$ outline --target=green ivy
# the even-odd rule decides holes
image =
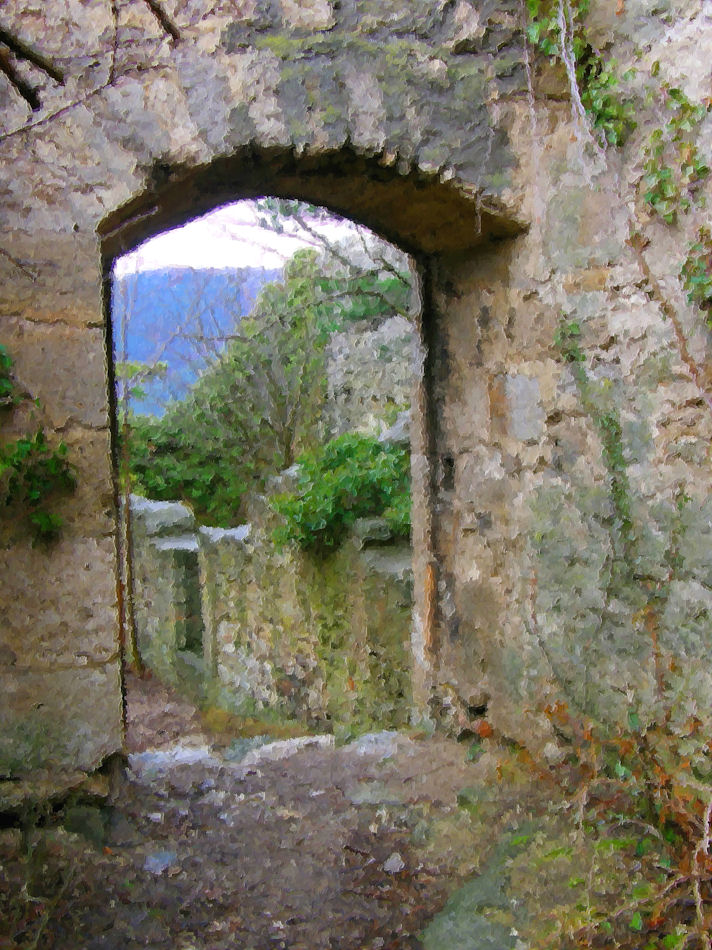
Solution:
[[[692,244],[680,272],[684,287],[687,292],[688,302],[696,305],[704,312],[707,325],[712,329],[712,233],[708,227],[702,227],[698,230],[696,243]]]
[[[558,0],[526,0],[526,4],[529,21],[527,28],[527,34],[529,41],[547,55],[554,57],[559,57],[561,51],[558,16]],[[589,0],[572,0],[569,6],[573,25],[573,37],[574,53],[578,61],[586,44],[583,38],[583,22],[590,6]]]
[[[63,524],[62,517],[50,509],[57,496],[73,492],[76,486],[75,474],[67,458],[67,446],[61,442],[55,448],[48,443],[44,429],[40,424],[33,433],[0,443],[0,506],[8,512],[22,508],[35,541],[50,541],[57,537]],[[19,393],[12,372],[13,361],[6,347],[0,344],[0,407],[8,411],[24,402],[32,402],[36,408],[41,408],[39,402]]]
[[[617,535],[620,539],[624,558],[629,556],[632,543],[633,522],[631,508],[631,490],[627,470],[628,464],[624,454],[621,420],[619,412],[605,397],[606,382],[601,388],[596,388],[585,370],[585,356],[580,343],[582,335],[580,325],[574,321],[567,322],[563,320],[555,333],[554,342],[565,362],[569,364],[578,388],[582,404],[595,426],[601,441],[603,460],[608,473],[610,498],[615,514]]]
[[[608,144],[615,146],[622,145],[636,126],[634,115],[634,106],[631,100],[621,97],[617,91],[621,79],[626,82],[633,76],[629,70],[619,79],[615,62],[602,60],[591,47],[587,46],[583,55],[577,61],[576,75],[580,86],[582,103],[591,119],[593,128],[599,132]]]
[[[12,374],[13,362],[5,346],[0,345],[0,409],[9,409],[16,405],[19,400]]]
[[[555,333],[554,340],[555,345],[565,362],[575,364],[584,362],[585,357],[580,345],[581,333],[580,325],[576,321],[566,322],[562,321]]]
[[[644,149],[644,202],[668,224],[674,224],[680,212],[685,213],[690,209],[700,185],[711,171],[700,155],[695,139],[699,126],[711,107],[692,103],[682,90],[664,84],[662,88],[669,117],[664,126],[653,130]]]
[[[410,460],[407,448],[380,443],[375,437],[348,432],[313,452],[306,453],[298,458],[299,471],[296,490],[273,497],[271,504],[275,511],[284,517],[285,523],[275,531],[274,539],[279,545],[293,540],[303,548],[317,551],[332,549],[340,544],[348,530],[358,518],[383,515],[396,535],[407,536],[410,528]]]
[[[567,13],[570,17],[571,37],[571,50],[575,63],[575,76],[583,105],[590,119],[592,127],[607,144],[621,146],[636,126],[633,102],[619,93],[620,80],[628,81],[632,75],[630,71],[619,77],[614,60],[604,60],[586,39],[584,21],[589,8],[589,0],[572,0],[567,6]],[[558,11],[558,0],[526,0],[529,21],[527,27],[527,36],[530,42],[543,53],[553,59],[563,61]]]

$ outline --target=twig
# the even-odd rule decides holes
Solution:
[[[703,833],[694,853],[693,864],[695,875],[693,881],[693,892],[700,938],[704,943],[706,950],[712,950],[712,940],[706,927],[702,895],[700,885],[700,862],[709,855],[710,839],[710,828],[712,820],[712,795],[709,796],[705,809],[703,823]]]
[[[620,907],[607,917],[607,921],[611,922],[628,915],[651,902],[658,901],[665,897],[677,888],[690,882],[690,876],[686,875],[678,875],[661,890],[646,897],[643,897]],[[576,931],[574,936],[578,937],[594,933],[597,929],[599,925],[595,922],[580,928]]]
[[[38,281],[38,275],[17,258],[4,249],[0,247],[0,256],[5,258],[34,283]]]
[[[633,818],[621,817],[612,823],[611,827],[616,827],[633,826],[642,829],[646,834],[656,838],[661,841],[665,840],[660,831],[648,823],[642,820]]]
[[[573,19],[569,4],[563,0],[558,0],[557,11],[557,24],[559,32],[561,58],[564,64],[569,82],[572,106],[572,116],[578,129],[588,130],[587,116],[581,98],[576,73],[576,60],[573,48]]]
[[[113,84],[116,78],[116,64],[118,52],[119,14],[117,0],[110,0],[110,4],[113,24],[113,32],[111,58],[108,80],[109,84]]]
[[[646,243],[644,238],[631,218],[629,226],[629,237],[627,242],[634,252],[637,262],[652,295],[666,318],[670,320],[674,333],[679,353],[708,408],[712,413],[712,396],[708,391],[704,381],[700,367],[691,355],[688,348],[686,339],[676,310],[666,296],[651,269],[644,254]]]
[[[51,917],[74,878],[75,872],[75,867],[71,866],[68,871],[67,875],[61,886],[55,895],[45,908],[43,915],[33,940],[27,944],[25,950],[37,950],[40,940]]]
[[[158,0],[144,0],[144,1],[162,28],[173,40],[176,44],[180,42],[181,37],[179,29],[173,22],[163,8]]]
[[[60,85],[64,84],[65,78],[63,73],[52,61],[7,30],[0,26],[0,42],[4,45],[18,58],[26,61],[38,68]]]

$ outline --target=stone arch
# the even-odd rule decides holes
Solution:
[[[293,149],[249,147],[194,168],[161,162],[153,166],[148,187],[103,220],[97,228],[106,275],[114,259],[145,240],[228,203],[263,196],[295,198],[318,205],[364,225],[408,253],[416,264],[418,297],[417,325],[423,357],[422,376],[418,383],[413,406],[413,520],[415,609],[413,639],[415,700],[423,707],[427,702],[441,647],[443,614],[437,587],[444,585],[438,567],[442,553],[436,550],[436,534],[433,530],[435,496],[443,476],[438,449],[438,421],[435,356],[443,350],[436,339],[444,315],[437,315],[432,282],[446,260],[470,261],[484,248],[522,232],[521,222],[482,209],[479,202],[436,175],[415,171],[404,173],[380,160],[357,154],[350,146],[336,151],[299,154]],[[106,307],[107,328],[111,331],[110,305]]]
[[[466,254],[492,239],[514,235],[522,230],[522,224],[513,217],[483,209],[479,201],[451,182],[442,182],[437,175],[415,169],[404,173],[377,157],[362,156],[351,147],[330,151],[316,151],[299,154],[294,149],[262,148],[253,145],[196,167],[156,160],[150,171],[147,189],[104,218],[97,228],[105,257],[115,257],[148,238],[228,202],[267,195],[305,200],[363,224],[418,259],[433,255]]]
[[[421,427],[416,476],[435,499],[416,520],[416,545],[426,552],[418,587],[420,625],[414,635],[415,652],[438,651],[436,628],[444,644],[455,639],[457,604],[490,603],[492,591],[472,590],[460,547],[465,529],[452,524],[453,498],[442,492],[440,456],[448,457],[456,487],[489,432],[476,427],[496,402],[497,387],[475,371],[503,357],[484,353],[487,322],[507,327],[509,346],[518,330],[505,292],[512,249],[520,245],[527,221],[528,112],[521,102],[527,91],[517,4],[501,2],[465,22],[442,0],[375,0],[365,3],[304,0],[238,4],[236,12],[196,0],[186,5],[180,44],[171,48],[151,21],[127,48],[112,47],[110,4],[87,8],[79,28],[63,8],[46,11],[45,35],[58,37],[65,60],[81,72],[86,48],[97,49],[96,62],[69,88],[43,89],[43,111],[31,120],[6,100],[0,132],[0,158],[15,174],[3,208],[8,238],[0,258],[0,312],[8,315],[1,338],[17,356],[18,374],[46,408],[49,429],[66,441],[77,465],[79,491],[65,507],[66,527],[53,555],[33,547],[25,536],[4,527],[0,571],[3,599],[12,606],[4,633],[9,647],[0,656],[0,696],[7,699],[6,720],[17,725],[36,715],[40,735],[48,722],[58,723],[61,737],[52,743],[58,759],[88,769],[121,745],[121,728],[115,593],[115,506],[111,485],[105,333],[107,263],[142,240],[230,199],[266,193],[307,199],[362,222],[416,257],[422,266],[423,336],[429,355],[419,405]],[[9,25],[22,32],[23,3],[12,0],[2,9]],[[43,593],[39,599],[26,578],[43,578]],[[497,299],[481,307],[483,291]],[[447,569],[439,579],[434,565],[443,562]]]

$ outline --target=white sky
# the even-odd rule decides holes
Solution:
[[[277,234],[259,226],[253,202],[243,201],[216,210],[181,227],[163,233],[149,240],[115,262],[115,272],[118,277],[131,272],[176,267],[211,268],[261,267],[270,269],[282,267],[297,250],[309,246],[309,238],[297,236],[294,225],[291,234]],[[349,222],[335,217],[332,222],[318,225],[318,230],[333,240],[345,237],[354,226]]]

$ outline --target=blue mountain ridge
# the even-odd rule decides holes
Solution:
[[[211,354],[225,345],[225,339],[251,310],[262,287],[267,283],[281,280],[282,269],[247,268],[201,269],[175,267],[131,273],[114,278],[112,286],[112,315],[116,359],[141,362],[152,365],[159,361],[168,363],[166,377],[154,379],[144,385],[145,397],[132,399],[133,411],[161,416],[168,401],[184,398],[188,390],[208,363]],[[125,339],[122,330],[125,321]]]

